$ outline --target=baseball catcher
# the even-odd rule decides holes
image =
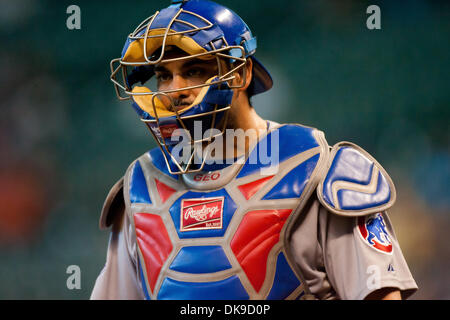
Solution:
[[[417,288],[403,255],[387,213],[397,197],[394,185],[386,171],[368,152],[351,142],[341,142],[329,147],[322,131],[298,124],[281,124],[262,119],[250,102],[250,97],[269,90],[273,84],[271,74],[255,56],[257,42],[249,27],[236,13],[221,5],[205,0],[176,1],[144,20],[128,36],[120,58],[111,61],[111,78],[119,99],[128,100],[157,143],[157,147],[145,153],[132,163],[123,176],[111,189],[104,204],[100,220],[101,229],[111,228],[106,264],[95,283],[91,299],[397,299],[409,297]]]

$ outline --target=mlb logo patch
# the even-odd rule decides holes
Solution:
[[[223,224],[223,211],[224,197],[219,197],[215,198],[189,199],[183,199],[181,204],[180,225],[180,231],[206,230],[215,229],[221,229]]]
[[[358,225],[359,233],[362,238],[364,242],[374,249],[380,252],[391,254],[392,252],[392,243],[390,238],[387,232],[385,223],[383,217],[381,213],[376,213],[376,214],[367,216],[359,217],[358,220]]]

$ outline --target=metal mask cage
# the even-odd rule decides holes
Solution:
[[[246,79],[246,71],[245,67],[247,59],[245,58],[238,58],[222,52],[232,49],[236,49],[241,50],[244,55],[246,50],[241,46],[231,46],[195,55],[190,55],[169,59],[164,59],[157,63],[148,63],[136,65],[133,62],[132,66],[136,66],[155,65],[161,63],[168,63],[178,61],[194,59],[200,57],[210,55],[215,56],[218,66],[219,74],[217,75],[219,80],[213,82],[171,90],[160,91],[148,93],[142,93],[132,92],[127,80],[129,63],[124,63],[121,58],[113,59],[110,64],[111,70],[111,81],[113,82],[116,92],[116,94],[119,100],[129,100],[134,95],[150,95],[158,93],[168,93],[199,88],[227,82],[230,88],[234,89],[243,87]],[[222,74],[222,68],[220,62],[220,58],[232,59],[240,62],[236,66],[233,66],[230,70],[223,74]],[[243,71],[243,78],[241,82],[235,86],[230,83],[237,77],[233,74],[242,69]],[[121,78],[121,82],[116,78],[120,74]],[[126,96],[122,96],[120,90],[126,94]]]
[[[208,153],[208,147],[213,139],[218,136],[223,135],[226,127],[230,106],[219,108],[217,104],[213,111],[205,113],[188,116],[182,116],[178,110],[174,107],[173,100],[168,94],[175,92],[200,88],[208,86],[225,84],[230,89],[242,88],[246,82],[247,75],[245,66],[247,61],[245,50],[243,46],[239,45],[229,45],[223,35],[221,39],[224,46],[216,49],[212,40],[208,43],[212,50],[201,53],[189,55],[168,59],[164,59],[166,48],[167,39],[174,36],[193,33],[213,27],[212,23],[203,17],[197,14],[180,8],[171,20],[164,33],[160,35],[149,35],[150,28],[158,15],[159,11],[144,20],[138,26],[127,38],[133,41],[142,39],[144,44],[143,49],[143,53],[144,61],[134,62],[127,62],[120,58],[113,59],[110,64],[111,72],[110,78],[113,83],[117,96],[119,100],[129,100],[132,96],[139,95],[151,95],[151,98],[155,119],[140,119],[146,123],[149,130],[157,142],[162,152],[167,166],[171,174],[181,174],[200,171],[203,169],[207,156],[205,154],[200,168],[196,169],[190,170],[195,153],[194,151],[185,167],[175,159],[164,140],[160,140],[147,123],[157,123],[158,128],[160,129],[160,122],[154,101],[159,96],[164,96],[169,97],[172,109],[175,113],[177,119],[185,131],[189,131],[183,121],[190,118],[200,117],[211,114],[213,118],[211,125],[211,129],[215,128],[216,124],[216,114],[219,112],[225,112],[223,125],[220,134],[212,136],[212,129],[209,137],[196,141],[191,138],[191,145],[195,148],[199,143],[208,142],[206,148]],[[216,59],[218,67],[218,80],[193,86],[170,90],[151,92],[132,92],[132,86],[129,86],[127,79],[128,73],[126,69],[130,67],[147,66],[205,57],[203,56],[211,56]],[[148,56],[147,51],[147,41],[153,38],[162,38],[162,43],[160,53],[158,57]],[[202,27],[198,27],[189,22],[177,18],[183,13],[190,14],[200,19],[207,25]],[[169,32],[175,22],[184,24],[190,27],[190,29],[176,32]],[[223,72],[220,59],[228,59],[231,63],[230,69]],[[236,78],[235,73],[242,71],[242,80],[237,84],[232,85],[232,81]],[[180,171],[172,171],[167,154],[169,155],[172,161]],[[240,57],[236,54],[232,55],[231,53],[240,52]],[[125,97],[120,93],[125,93]]]
[[[126,100],[130,99],[132,95],[144,95],[149,93],[132,93],[127,81],[127,71],[126,66],[146,66],[172,62],[187,59],[199,58],[210,55],[215,56],[217,60],[221,58],[229,59],[234,62],[234,67],[226,73],[222,75],[218,74],[220,80],[213,83],[183,88],[183,90],[187,90],[220,83],[231,81],[236,78],[232,74],[244,68],[247,60],[244,47],[240,45],[229,45],[224,36],[220,37],[225,46],[216,49],[212,40],[208,43],[212,49],[211,51],[170,59],[163,59],[166,49],[167,38],[179,35],[194,33],[214,27],[212,23],[203,17],[193,12],[185,10],[180,8],[171,20],[164,33],[160,35],[149,35],[150,29],[155,19],[158,15],[159,11],[144,20],[127,38],[131,40],[144,40],[143,53],[144,61],[132,62],[123,61],[122,57],[111,60],[110,66],[111,70],[111,76],[110,78],[114,85],[117,97],[121,100]],[[147,40],[157,38],[162,38],[161,52],[157,58],[148,57],[147,50]],[[189,22],[177,18],[183,13],[194,16],[204,22],[206,26],[200,27],[196,26]],[[170,33],[172,26],[175,22],[187,25],[192,29]],[[245,83],[245,75],[244,80],[238,85],[232,85],[229,82],[230,88],[241,88]],[[230,54],[230,52],[240,52],[240,56]],[[121,83],[117,78],[119,73],[121,76]],[[168,93],[178,91],[179,90],[167,91],[163,93]],[[127,95],[125,96],[121,95],[120,89]]]
[[[219,112],[224,112],[224,121],[220,133],[213,135],[212,129],[210,132],[210,136],[204,139],[196,140],[191,137],[191,150],[192,152],[184,168],[180,162],[173,156],[164,140],[160,140],[152,129],[147,123],[155,121],[157,122],[158,128],[160,128],[159,118],[152,120],[140,119],[147,124],[147,127],[154,138],[157,142],[162,154],[169,172],[176,175],[181,174],[198,172],[203,170],[209,151],[208,147],[210,146],[213,139],[224,134],[226,127],[230,106],[218,110],[216,105],[214,110],[208,113],[213,114],[213,118],[210,129],[216,128],[216,114]],[[206,154],[203,155],[203,160],[198,169],[191,169],[196,151],[199,144],[203,144],[204,142],[208,142],[206,149]],[[176,110],[177,119],[182,126],[185,132],[189,132],[177,111]],[[173,164],[175,164],[179,171],[172,171],[169,159],[167,155],[169,155]],[[198,115],[190,116],[183,118],[198,117]]]

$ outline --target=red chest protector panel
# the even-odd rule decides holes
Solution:
[[[187,183],[186,179],[168,173],[159,149],[155,149],[139,158],[130,168],[125,176],[125,196],[129,214],[136,236],[140,275],[143,290],[147,299],[292,299],[301,298],[307,290],[299,270],[290,255],[288,241],[290,228],[306,202],[316,188],[327,159],[328,147],[320,131],[297,125],[283,125],[273,130],[263,137],[243,164],[234,164],[224,169],[213,170],[195,175],[194,179],[200,187]],[[277,160],[265,163],[256,155],[261,145],[268,147],[267,154],[277,153]],[[221,181],[228,171],[233,173],[230,179]]]

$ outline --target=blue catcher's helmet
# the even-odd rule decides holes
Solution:
[[[111,79],[114,84],[119,100],[132,99],[134,108],[147,125],[159,144],[172,173],[184,173],[193,171],[188,162],[184,167],[171,155],[170,148],[179,141],[173,138],[176,129],[186,129],[189,137],[193,136],[194,121],[202,121],[202,133],[211,128],[216,128],[219,123],[223,124],[222,134],[226,126],[226,114],[230,107],[234,88],[242,87],[245,83],[246,60],[251,57],[253,64],[252,81],[246,92],[251,96],[269,90],[272,86],[272,79],[269,73],[259,61],[253,56],[256,50],[256,39],[244,21],[235,13],[222,5],[206,0],[190,0],[186,1],[173,1],[170,6],[157,12],[143,21],[128,37],[120,58],[111,61]],[[143,85],[154,76],[154,67],[162,63],[196,58],[203,60],[216,60],[218,65],[218,74],[200,85],[173,90],[159,91],[152,91]],[[170,92],[201,88],[200,93],[191,105],[177,112]],[[174,47],[181,49],[186,55],[173,59],[167,59],[165,54]],[[239,84],[232,84],[236,72],[242,72],[244,81]],[[180,170],[172,171],[167,154]],[[195,141],[191,138],[192,143],[210,141],[214,137],[210,135],[207,139],[202,139]],[[219,61],[226,60],[229,67],[224,71]],[[170,106],[162,102],[162,97],[170,102]]]

